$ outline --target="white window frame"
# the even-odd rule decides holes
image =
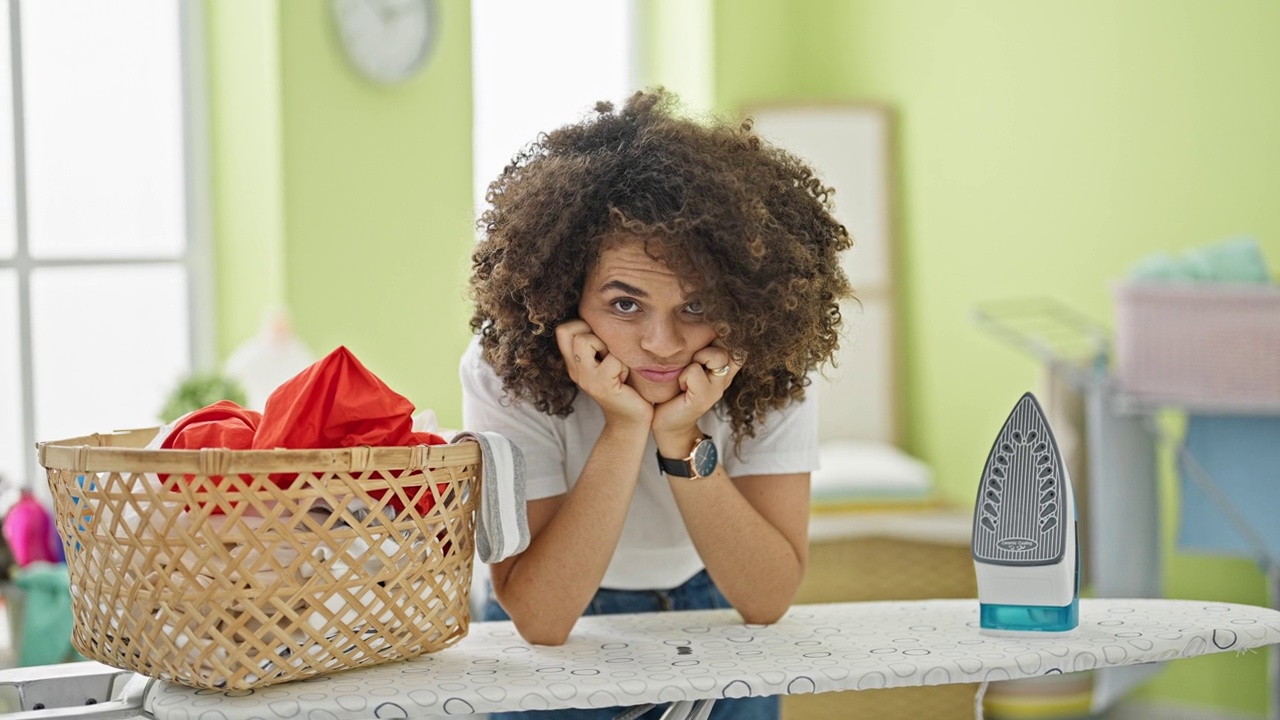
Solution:
[[[481,157],[480,149],[489,152],[493,151],[489,144],[493,138],[481,138],[482,119],[490,112],[497,114],[511,112],[509,108],[484,108],[482,94],[474,91],[477,82],[476,67],[481,64],[474,61],[474,55],[477,51],[473,40],[473,163],[473,214],[477,219],[487,206],[485,199],[487,185],[498,177],[493,165],[485,165],[493,157]],[[626,81],[627,93],[619,97],[593,97],[591,101],[611,99],[618,105],[626,100],[626,94],[642,89],[642,54],[644,29],[639,0],[606,0],[611,3],[621,3],[628,24]],[[473,0],[471,6],[473,39],[478,28],[486,21],[484,14],[491,0]],[[552,127],[530,126],[520,142],[526,143],[534,141],[538,133],[555,129]],[[523,57],[527,59],[527,49],[515,47],[509,62],[516,63]],[[570,113],[590,111],[590,105],[576,108],[563,108]],[[509,159],[520,147],[512,147],[502,157],[503,162]],[[578,119],[568,113],[560,119],[565,125]],[[555,14],[543,8],[543,13],[549,22],[555,22]],[[527,28],[528,32],[538,37],[537,28]],[[494,5],[506,0],[493,0]],[[481,233],[477,227],[477,240]],[[544,36],[541,42],[548,42]]]
[[[113,258],[84,257],[64,258],[32,258],[28,246],[24,87],[21,27],[21,7],[24,0],[0,0],[0,11],[8,12],[11,75],[0,82],[9,82],[12,90],[14,199],[16,248],[13,258],[0,258],[0,269],[14,269],[17,283],[21,419],[21,448],[28,450],[23,477],[8,479],[10,484],[28,487],[46,499],[48,495],[34,450],[35,443],[58,438],[36,438],[31,283],[32,273],[43,268],[179,265],[186,271],[188,291],[189,351],[193,371],[215,367],[211,223],[211,207],[208,116],[207,108],[203,0],[179,0],[179,35],[182,112],[186,247],[178,256]]]

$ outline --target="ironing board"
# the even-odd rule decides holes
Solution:
[[[710,699],[994,681],[1171,660],[1219,652],[1238,652],[1280,643],[1280,611],[1254,606],[1200,601],[1156,599],[1081,599],[1080,626],[1069,633],[1043,637],[992,637],[978,633],[975,599],[904,602],[868,602],[794,606],[780,622],[768,626],[744,625],[733,610],[708,610],[581,618],[565,646],[531,646],[521,640],[510,622],[474,623],[468,636],[453,648],[418,658],[251,690],[216,692],[132,676],[133,692],[97,708],[113,717],[137,716],[165,720],[445,717],[493,711],[677,703],[669,717],[703,717]],[[74,717],[88,718],[91,708],[81,708]]]

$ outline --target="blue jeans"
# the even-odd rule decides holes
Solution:
[[[615,590],[600,588],[586,610],[584,615],[596,615],[683,610],[727,608],[731,607],[704,569],[682,585],[668,590],[640,591]],[[714,704],[709,720],[778,720],[780,711],[780,702],[777,696],[752,698],[719,699]],[[537,718],[548,720],[611,720],[627,707],[491,713],[490,720],[530,720]],[[510,619],[494,598],[490,597],[484,606],[483,621],[506,620]],[[658,720],[667,707],[659,705],[639,717],[643,720]]]

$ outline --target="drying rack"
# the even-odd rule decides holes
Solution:
[[[1163,580],[1160,571],[1156,446],[1171,448],[1187,471],[1187,475],[1249,545],[1253,559],[1267,577],[1270,607],[1280,610],[1280,560],[1222,490],[1217,480],[1190,454],[1181,440],[1157,420],[1161,410],[1239,415],[1280,414],[1280,407],[1237,406],[1227,403],[1188,403],[1178,400],[1127,394],[1110,372],[1112,330],[1060,301],[1043,296],[995,301],[978,305],[972,312],[975,324],[993,337],[1034,358],[1085,398],[1088,457],[1087,479],[1089,538],[1082,538],[1097,597],[1163,597]],[[1116,668],[1101,672],[1095,691],[1095,710],[1103,709],[1156,671],[1152,668]],[[1270,720],[1280,720],[1280,650],[1270,648]]]

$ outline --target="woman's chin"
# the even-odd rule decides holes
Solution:
[[[680,390],[677,382],[673,381],[669,383],[656,384],[641,380],[633,386],[641,396],[645,400],[650,403],[656,405],[666,402],[674,398],[679,394]]]

